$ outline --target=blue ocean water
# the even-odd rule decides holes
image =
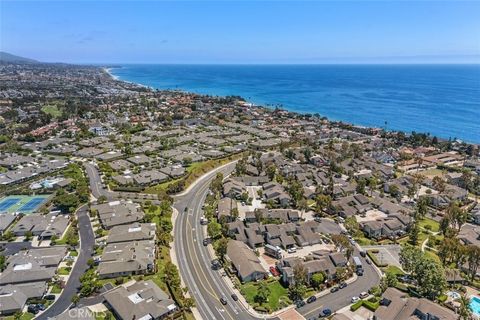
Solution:
[[[110,71],[123,80],[134,82],[160,89],[178,89],[212,95],[239,95],[254,103],[270,106],[280,105],[288,110],[306,113],[318,113],[333,120],[340,120],[360,125],[384,127],[386,121],[388,130],[425,132],[444,138],[458,138],[466,141],[480,143],[480,65],[125,65],[120,68],[115,68]]]

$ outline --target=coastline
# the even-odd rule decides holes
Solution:
[[[244,95],[236,94],[220,94],[200,92],[197,90],[191,90],[180,87],[175,89],[171,88],[153,87],[155,86],[147,85],[134,81],[129,81],[114,73],[113,69],[120,69],[123,67],[118,67],[114,68],[110,67],[105,70],[113,79],[136,85],[153,90],[177,91],[186,93],[190,93],[207,96],[208,95],[221,97],[232,96],[237,96],[249,103],[254,107],[272,110],[278,108],[293,114],[303,115],[308,114],[318,114],[317,110],[312,111],[300,110],[293,106],[286,106],[282,104],[273,104],[266,102],[257,102],[253,99],[249,97],[247,99]],[[480,145],[480,132],[476,141],[466,138],[455,136],[449,136],[446,134],[434,134],[428,131],[424,130],[401,129],[397,128],[388,128],[386,120],[385,125],[377,124],[368,124],[341,119],[320,113],[321,117],[332,123],[348,125],[358,128],[375,129],[384,129],[386,126],[386,131],[390,133],[402,133],[408,136],[412,134],[413,132],[427,135],[432,137],[436,137],[442,141],[446,141],[450,140],[463,142],[469,144]],[[473,131],[475,134],[475,129]]]

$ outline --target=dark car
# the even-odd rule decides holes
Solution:
[[[339,291],[339,287],[332,287],[330,290],[331,294],[332,293]]]
[[[50,294],[43,297],[45,298],[43,299],[51,301],[55,300],[56,297],[54,296],[56,295]]]
[[[317,300],[316,296],[311,296],[307,299],[307,303],[312,303],[316,301]]]
[[[46,308],[47,307],[43,304],[38,304],[36,305],[39,310],[44,311]]]
[[[33,314],[37,314],[39,311],[39,307],[38,309],[37,305],[29,305],[27,309],[28,312]]]
[[[358,269],[356,272],[357,276],[363,276],[364,272],[363,269]]]
[[[371,265],[372,264],[371,260],[367,259],[366,260],[367,264]]]
[[[225,297],[221,297],[220,300],[220,301],[222,304],[223,305],[227,305],[227,301]]]
[[[346,282],[342,282],[341,284],[340,282],[339,289],[343,289],[347,287],[347,283]]]
[[[360,250],[360,254],[362,257],[366,257],[366,251],[362,250],[361,252]]]
[[[203,245],[206,246],[208,246],[209,242],[208,239],[204,239],[203,241]]]
[[[238,296],[236,294],[232,294],[231,297],[234,301],[238,301]]]
[[[299,308],[300,308],[306,305],[305,301],[303,300],[298,300],[296,303],[296,307]]]
[[[219,261],[217,260],[213,260],[212,263],[212,269],[215,270],[219,270],[221,267],[221,265]]]
[[[331,315],[332,313],[332,312],[329,308],[325,308],[325,310],[324,308],[320,314],[320,317],[326,317]]]

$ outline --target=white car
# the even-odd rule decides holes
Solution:
[[[355,296],[351,298],[351,303],[354,303],[360,300],[359,297]]]
[[[286,250],[288,251],[286,252],[291,253],[295,253],[297,251],[295,247],[293,247]]]
[[[360,294],[360,298],[363,299],[367,298],[369,295],[367,292],[363,292],[361,293]]]

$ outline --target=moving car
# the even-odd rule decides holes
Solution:
[[[203,241],[203,245],[206,246],[208,246],[209,242],[208,239],[204,239]]]
[[[362,299],[364,299],[368,297],[370,295],[366,292],[361,292],[363,293],[360,293],[359,297]]]
[[[222,304],[223,305],[227,305],[228,302],[227,301],[225,297],[221,297],[220,300],[220,301]]]
[[[363,269],[358,269],[356,272],[357,276],[363,276],[364,272]]]
[[[316,301],[317,300],[316,296],[311,296],[307,299],[307,303],[312,303]]]

